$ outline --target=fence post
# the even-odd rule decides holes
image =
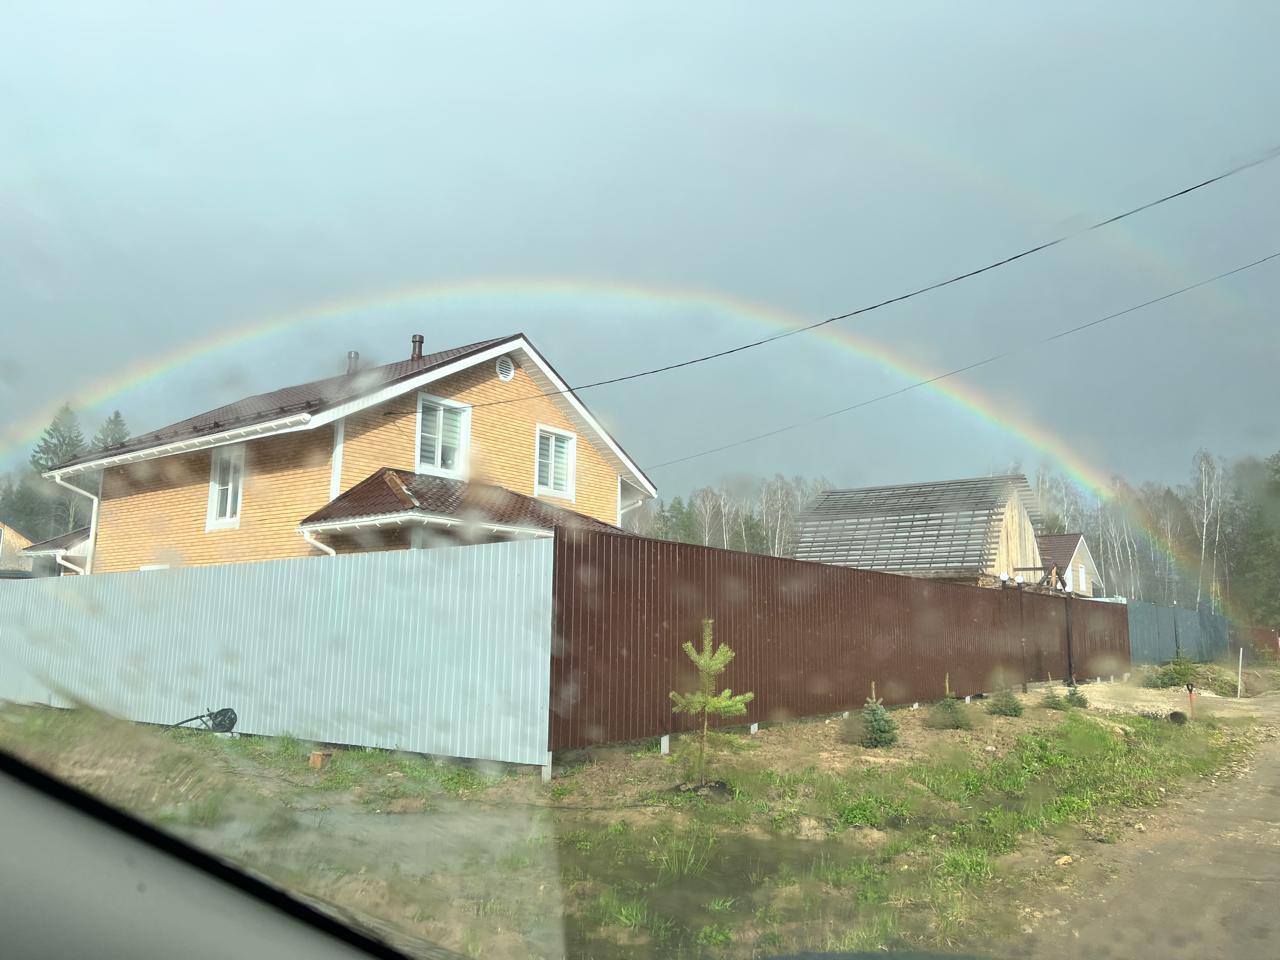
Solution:
[[[1238,671],[1237,690],[1237,699],[1241,698],[1242,694],[1242,677],[1243,655],[1243,649],[1242,645],[1239,649]]]
[[[1070,598],[1065,596],[1063,598],[1064,603],[1066,636],[1068,679],[1073,682],[1075,676],[1075,672]]]

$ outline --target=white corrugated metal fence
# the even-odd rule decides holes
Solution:
[[[238,711],[240,731],[453,756],[537,764],[546,763],[552,616],[552,542],[538,540],[468,546],[0,583],[0,700],[68,705],[74,699],[136,721],[168,723],[227,705]]]

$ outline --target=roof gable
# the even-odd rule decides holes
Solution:
[[[1065,570],[1071,563],[1080,544],[1083,540],[1083,535],[1079,533],[1068,533],[1066,534],[1047,534],[1038,536],[1037,540],[1043,561],[1047,566],[1051,564],[1055,565],[1061,570]]]
[[[22,552],[28,555],[53,555],[63,553],[76,553],[86,546],[89,538],[90,527],[82,527],[61,535],[27,546]]]
[[[617,528],[574,511],[519,494],[497,485],[420,474],[383,467],[303,520],[300,525],[304,529],[355,525],[364,520],[405,516],[454,518],[461,522],[548,530],[565,526],[618,533]]]
[[[529,362],[526,369],[541,392],[563,406],[570,419],[630,484],[654,497],[656,487],[522,333],[506,337],[491,339],[405,361],[265,393],[199,415],[112,447],[72,460],[49,473],[70,476],[93,469],[216,446],[267,435],[315,429],[506,353],[516,353]]]

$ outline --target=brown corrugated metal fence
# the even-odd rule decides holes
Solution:
[[[722,679],[725,686],[755,693],[746,722],[819,714],[861,706],[876,681],[878,694],[889,704],[940,699],[947,676],[953,693],[970,695],[1028,679],[1064,678],[1068,669],[1069,631],[1077,676],[1110,675],[1128,667],[1127,621],[1124,606],[1006,590],[994,590],[615,534],[560,530],[556,534],[550,747],[556,749],[659,735],[686,727],[684,720],[672,716],[669,691],[690,689],[696,679],[680,645],[699,638],[702,619],[714,619],[716,641],[729,644],[738,654]]]

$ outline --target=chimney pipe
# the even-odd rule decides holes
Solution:
[[[348,351],[347,356],[347,375],[352,374],[357,371],[359,359],[359,353],[356,351]]]
[[[411,359],[416,360],[422,359],[423,355],[423,349],[424,337],[420,334],[414,334],[411,338],[412,346]]]

